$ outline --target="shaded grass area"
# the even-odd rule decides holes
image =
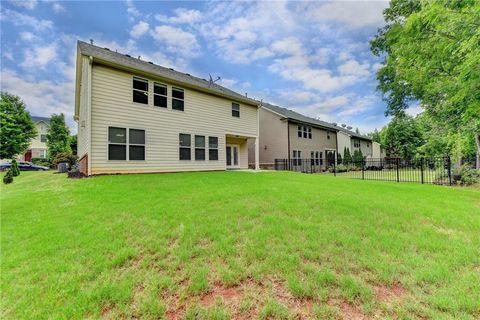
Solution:
[[[7,319],[34,318],[164,318],[168,319],[291,318],[480,318],[480,190],[473,189],[341,179],[323,175],[309,175],[287,172],[256,173],[230,172],[105,176],[71,181],[59,174],[22,172],[12,185],[1,186],[1,316]]]

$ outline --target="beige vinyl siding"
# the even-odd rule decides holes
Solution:
[[[353,152],[356,150],[361,150],[364,157],[372,157],[372,145],[371,141],[364,140],[352,137],[351,140],[351,154],[353,157]],[[360,142],[360,148],[355,148],[354,145],[355,140]]]
[[[232,117],[231,112],[231,100],[226,99],[184,88],[174,85],[184,90],[184,112],[171,109],[172,85],[167,82],[151,78],[139,77],[149,80],[149,105],[132,102],[132,82],[133,74],[103,66],[94,64],[92,70],[92,148],[91,161],[92,173],[176,171],[211,170],[225,170],[225,134],[254,137],[257,135],[257,107],[240,104],[240,118]],[[139,129],[145,130],[146,146],[146,161],[122,161],[108,160],[108,126]],[[208,136],[218,137],[219,160],[215,161],[194,161],[194,135],[204,135],[208,144]],[[168,100],[167,109],[153,106],[153,84],[154,80],[167,85]],[[179,133],[192,134],[192,160],[179,160]],[[208,146],[205,153],[208,155]]]
[[[42,121],[40,121],[35,123],[35,126],[37,131],[37,135],[31,140],[30,145],[28,149],[47,149],[47,147],[46,142],[42,142],[41,139],[41,135],[46,135],[48,130],[48,125]]]
[[[78,125],[78,132],[77,153],[80,159],[81,158],[88,153],[90,140],[90,131],[89,108],[90,104],[89,97],[89,83],[91,71],[91,66],[89,62],[88,57],[82,56],[82,76],[80,86],[80,105]]]
[[[344,132],[340,131],[338,133],[337,131],[338,148],[338,152],[341,156],[343,160],[344,156],[345,147],[347,147],[349,150],[351,154],[352,152],[352,148],[353,144],[351,143],[351,139],[349,135]]]
[[[297,134],[298,130],[297,129],[298,125],[290,122],[290,157],[292,157],[293,150],[301,150],[301,158],[310,158],[311,151],[318,151],[322,152],[322,158],[325,159],[325,150],[336,150],[336,138],[337,136],[335,131],[330,131],[330,139],[327,139],[327,130],[312,127],[312,139],[304,138],[299,138]]]

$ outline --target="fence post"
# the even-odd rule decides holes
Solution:
[[[450,187],[452,184],[451,167],[451,162],[449,154],[446,158],[448,168],[447,169],[448,171],[449,183]]]
[[[362,180],[363,180],[365,179],[364,174],[365,176],[364,163],[365,159],[364,161],[363,157],[361,162],[362,168]]]
[[[399,182],[399,159],[397,156],[396,161],[396,170],[397,178],[397,182]]]
[[[420,160],[421,162],[421,183],[424,184],[424,160],[423,156]]]
[[[333,163],[334,169],[334,176],[336,176],[336,162],[334,159]]]

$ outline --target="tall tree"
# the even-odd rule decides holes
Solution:
[[[5,92],[0,92],[0,159],[10,159],[25,152],[27,149],[32,138],[36,137],[36,129],[31,119],[30,115],[26,110],[24,102],[18,96]]]
[[[50,124],[49,128],[47,132],[47,139],[48,157],[51,162],[58,153],[71,153],[70,141],[70,137],[69,130],[65,123],[65,119],[63,114],[58,114],[60,115],[53,114],[50,120]]]
[[[383,94],[388,106],[386,113],[393,115],[401,113],[414,101],[419,101],[420,105],[433,120],[446,128],[451,139],[459,141],[468,136],[473,138],[477,146],[477,162],[480,166],[480,2],[476,0],[440,0],[436,1],[418,0],[392,0],[389,7],[384,12],[386,26],[380,30],[371,44],[371,50],[376,55],[384,57],[384,66],[377,71],[378,88]]]
[[[375,129],[374,132],[371,132],[366,135],[371,138],[373,142],[381,143],[381,141],[380,134],[377,129]]]
[[[403,159],[413,158],[417,152],[417,148],[423,144],[423,137],[421,129],[411,116],[404,114],[398,113],[387,126],[383,128],[381,133],[382,143],[385,147],[387,156],[405,158]]]

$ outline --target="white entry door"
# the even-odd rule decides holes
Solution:
[[[226,164],[227,168],[234,168],[239,167],[239,146],[237,145],[226,145]]]

